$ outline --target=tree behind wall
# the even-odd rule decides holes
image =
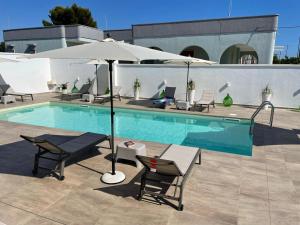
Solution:
[[[44,20],[42,22],[44,26],[63,25],[67,25],[78,24],[85,25],[91,27],[97,28],[97,24],[95,20],[94,20],[90,11],[88,8],[83,8],[74,4],[70,7],[67,7],[57,6],[50,10],[49,13],[49,17],[51,21],[51,22]]]
[[[0,52],[5,52],[5,44],[6,43],[2,42],[0,44]]]
[[[285,57],[280,59],[277,55],[274,55],[273,60],[273,64],[300,64],[300,58],[298,57],[291,57],[285,56]]]

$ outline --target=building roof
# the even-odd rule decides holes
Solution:
[[[110,30],[103,31],[106,33],[110,33],[112,37],[118,40],[126,40],[142,38],[155,38],[162,37],[183,36],[214,35],[227,34],[242,33],[265,32],[276,32],[278,25],[278,17],[277,13],[272,15],[249,16],[241,17],[219,18],[215,19],[195,20],[188,21],[166,22],[159,23],[137,24],[132,25],[132,29]]]
[[[103,40],[103,32],[99,29],[86,26],[82,25],[54,25],[56,26],[40,27],[26,28],[3,30],[3,37],[5,41],[27,40],[46,39],[68,38],[71,39],[85,38],[95,40]]]

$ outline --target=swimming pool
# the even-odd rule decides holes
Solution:
[[[250,120],[230,120],[220,117],[189,115],[181,113],[172,113],[115,108],[115,136],[124,138],[156,142],[168,144],[177,144],[189,146],[194,146],[211,150],[226,152],[244,155],[252,155],[252,137],[249,133],[250,124]],[[49,102],[51,103],[39,104],[18,108],[0,111],[0,120],[33,125],[77,131],[85,132],[89,131],[99,133],[110,134],[110,108],[106,107],[91,106],[85,107],[79,105]]]

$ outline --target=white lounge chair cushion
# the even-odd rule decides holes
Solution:
[[[198,148],[192,147],[183,146],[172,144],[168,149],[160,158],[162,159],[174,161],[178,167],[178,168],[183,175],[186,173],[192,162],[199,150]]]
[[[96,99],[109,98],[110,96],[110,94],[106,94],[102,95],[93,97]]]
[[[197,102],[196,100],[196,104],[210,104],[214,102],[214,91],[212,90],[203,90],[201,97]]]
[[[194,102],[198,105],[206,105],[214,103],[213,102],[213,100],[201,100]]]

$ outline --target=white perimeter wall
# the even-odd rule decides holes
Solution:
[[[79,60],[69,59],[51,59],[50,64],[52,79],[56,81],[58,85],[59,84],[69,82],[68,89],[72,89],[74,80],[79,77],[79,82],[75,85],[79,90],[83,83],[87,83],[88,78],[92,80],[96,77],[95,73],[96,69],[95,65],[87,64],[88,60],[83,60],[77,59]],[[107,87],[107,65],[98,65],[97,75],[99,80],[98,88],[99,94],[103,93]],[[97,88],[96,82],[93,91],[95,95],[97,91]]]
[[[41,93],[49,91],[47,81],[51,80],[51,76],[50,69],[49,59],[35,59],[31,60],[23,59],[19,59],[21,62],[16,63],[12,62],[8,62],[0,63],[0,73],[5,82],[11,85],[15,92],[35,93]],[[18,54],[11,54],[1,53],[0,56],[12,59],[15,59],[23,55]]]
[[[300,107],[300,66],[285,65],[213,65],[213,66],[191,67],[190,74],[190,78],[196,82],[196,98],[199,98],[204,89],[211,89],[215,91],[217,102],[222,102],[224,97],[228,92],[232,96],[235,104],[254,105],[259,105],[261,102],[261,91],[268,83],[273,91],[272,101],[276,107]],[[70,82],[70,89],[72,88],[74,80],[79,77],[78,88],[90,78],[95,78],[95,66],[85,64],[87,60],[74,60],[24,59],[20,62],[16,63],[0,63],[0,72],[6,83],[10,84],[14,90],[20,92],[40,93],[52,91],[48,88],[47,82],[51,80],[56,80],[57,84]],[[177,87],[176,94],[176,99],[185,99],[186,74],[187,70],[186,66],[158,65],[119,64],[114,66],[115,77],[114,81],[116,85],[122,86],[121,95],[133,97],[133,83],[136,78],[139,78],[142,86],[141,91],[141,97],[147,98],[156,97],[160,91],[164,89],[165,85]],[[98,71],[99,84],[98,85],[98,93],[102,94],[108,86],[108,76],[107,65],[100,65]],[[23,55],[17,54],[0,53],[0,56],[13,59]],[[226,87],[228,81],[232,86]],[[94,93],[96,93],[96,87],[94,87]]]
[[[221,65],[215,65],[213,66],[191,67],[190,72],[190,78],[196,82],[196,99],[200,98],[201,94],[204,89],[211,89],[215,91],[216,95],[216,101],[221,102],[228,92],[232,96],[235,104],[254,105],[259,105],[261,102],[261,91],[268,83],[273,92],[273,96],[272,101],[276,107],[300,107],[300,66],[286,66],[254,65],[250,66],[244,65],[225,66]],[[141,97],[148,98],[155,97],[165,87],[164,80],[168,86],[176,86],[176,99],[185,99],[185,94],[186,76],[187,68],[183,66],[161,65],[117,65],[117,75],[116,84],[123,87],[121,94],[125,96],[133,96],[133,83],[136,78],[140,79],[141,83]],[[226,87],[228,81],[232,86]]]

